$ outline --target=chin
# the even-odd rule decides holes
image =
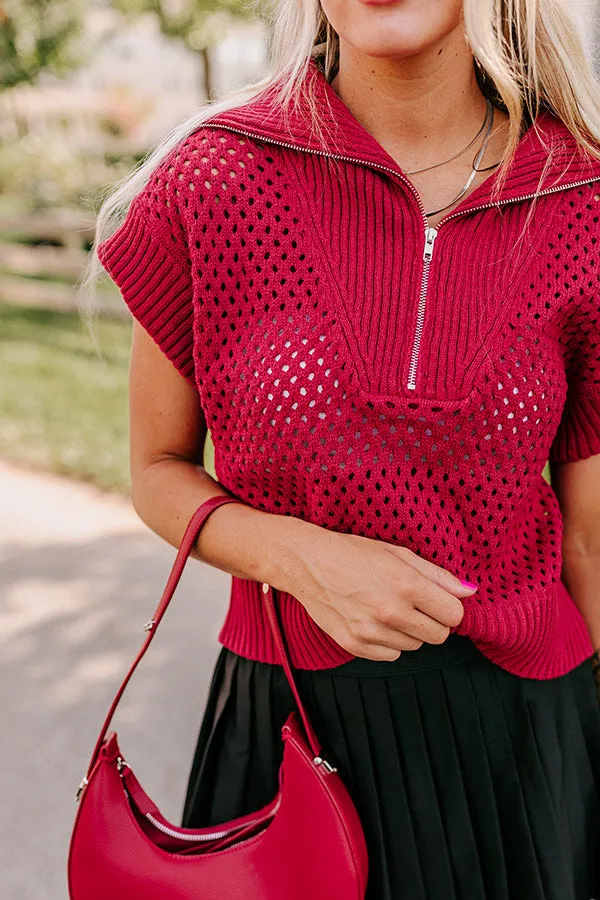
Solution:
[[[410,40],[408,36],[403,36],[403,40],[398,40],[398,36],[388,33],[384,35],[376,34],[370,35],[363,32],[356,41],[350,39],[346,36],[344,40],[352,46],[354,50],[369,57],[380,59],[406,59],[417,56],[430,48],[435,42],[429,43],[417,38]]]
[[[372,0],[321,0],[325,13],[342,40],[359,52],[377,58],[407,58],[425,52],[441,42],[459,27],[463,29],[462,12],[462,0],[396,0],[377,3]]]

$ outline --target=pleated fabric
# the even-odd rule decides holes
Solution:
[[[361,815],[369,853],[367,900],[600,900],[600,709],[589,659],[565,675],[540,681],[511,674],[486,658],[468,637],[452,633],[443,645],[425,645],[390,662],[357,658],[336,668],[294,671],[300,693],[323,747],[323,755],[337,767]],[[186,828],[216,825],[264,806],[276,793],[283,750],[281,728],[295,704],[282,667],[244,658],[223,647],[215,665],[189,778],[182,823]]]

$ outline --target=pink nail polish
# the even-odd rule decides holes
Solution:
[[[477,589],[479,585],[477,585],[465,580],[459,579],[462,585],[463,585],[468,588],[473,589]]]

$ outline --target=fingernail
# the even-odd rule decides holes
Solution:
[[[461,584],[466,587],[470,589],[477,589],[479,585],[477,585],[465,580],[459,579]]]

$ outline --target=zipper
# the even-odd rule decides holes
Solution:
[[[211,127],[237,132],[255,139],[301,151],[329,157],[377,168],[389,172],[404,182],[411,191],[419,206],[426,228],[429,228],[426,212],[419,194],[410,180],[400,172],[382,164],[355,157],[332,153],[287,142],[280,141],[262,134],[248,131],[235,126],[212,122],[209,120],[201,124]],[[596,179],[588,178],[536,192],[480,205],[463,210],[458,210],[443,218],[437,225],[437,230],[443,224],[451,219],[471,212],[545,195],[578,186],[589,184]]]
[[[154,817],[151,813],[147,812],[145,816],[151,823],[156,828],[166,835],[192,842],[199,842],[223,838],[239,830],[264,821],[267,825],[267,821],[264,816],[237,825],[230,828],[202,835],[194,834],[190,834],[167,826]],[[337,768],[333,767],[327,760],[319,756],[313,758],[314,766],[322,766],[329,774],[337,772]],[[280,795],[277,802],[269,814],[269,818],[273,816],[278,810],[282,800],[282,796]]]
[[[150,813],[146,813],[145,816],[151,823],[156,828],[163,833],[171,837],[193,842],[200,842],[223,838],[239,830],[264,821],[268,825],[268,821],[263,817],[254,819],[232,827],[228,829],[212,832],[208,834],[190,834],[170,827],[165,825],[158,820]],[[269,815],[274,815],[278,809],[281,802],[280,798]]]
[[[151,823],[156,828],[163,833],[171,837],[193,842],[198,842],[222,838],[228,835],[231,831],[236,829],[218,831],[203,835],[194,835],[171,828],[165,825],[155,818],[151,813],[147,812],[145,816]]]
[[[229,125],[207,121],[203,124],[208,127],[219,128],[243,134],[254,139],[293,149],[350,162],[365,165],[388,172],[405,183],[415,198],[424,221],[425,241],[418,311],[407,383],[408,390],[415,390],[419,353],[423,330],[429,273],[435,239],[441,226],[452,219],[468,213],[550,194],[575,187],[590,184],[594,179],[588,178],[512,198],[490,202],[451,213],[442,219],[435,228],[429,226],[425,209],[420,196],[412,182],[400,172],[382,164],[340,154],[332,153],[279,140]]]
[[[266,820],[264,816],[250,820],[228,828],[206,834],[192,834],[173,828],[164,824],[154,817],[150,812],[143,814],[153,826],[163,833],[171,837],[193,842],[200,842],[223,838],[239,830]],[[128,795],[127,787],[122,775],[123,770],[130,767],[125,759],[119,756],[116,759],[117,768],[122,777],[124,789]],[[281,803],[282,797],[280,795],[275,805],[269,814],[269,817],[275,814]]]
[[[421,280],[421,285],[414,339],[409,368],[409,372],[407,384],[407,389],[412,390],[416,389],[416,374],[421,340],[423,329],[428,284],[429,270],[433,255],[434,243],[439,231],[434,227],[427,227],[425,234],[425,246],[423,254],[423,264]]]
[[[441,225],[453,218],[472,212],[520,201],[546,195],[579,186],[588,185],[597,180],[594,178],[586,178],[588,179],[580,180],[540,191],[522,195],[516,197],[478,205],[465,210],[456,211],[451,213],[439,222],[437,228],[439,229]]]
[[[442,219],[436,227],[426,227],[425,234],[426,239],[423,257],[423,265],[421,281],[421,287],[414,339],[409,368],[408,380],[406,386],[410,390],[415,390],[418,361],[423,330],[429,273],[435,239],[441,226],[452,219],[468,213],[519,201],[557,192],[565,189],[590,183],[590,179],[587,179],[508,199],[490,202],[451,213]]]

